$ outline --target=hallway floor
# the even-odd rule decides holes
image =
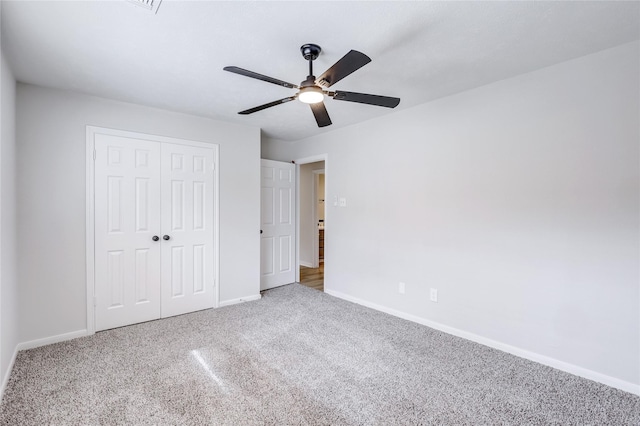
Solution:
[[[300,268],[300,284],[320,291],[324,291],[324,263],[320,263],[320,266],[317,268],[310,268],[302,266]]]

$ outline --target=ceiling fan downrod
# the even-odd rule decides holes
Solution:
[[[322,102],[324,98],[323,90],[316,84],[316,79],[313,73],[313,62],[319,55],[321,51],[320,46],[313,44],[306,44],[300,47],[303,57],[309,62],[309,74],[305,80],[300,83],[300,89],[297,95],[297,99],[302,102],[309,104],[316,104]]]
[[[309,75],[307,79],[308,81],[310,77],[314,77],[313,72],[313,61],[318,57],[321,52],[321,47],[315,44],[304,44],[300,49],[302,54],[305,59],[309,61]]]

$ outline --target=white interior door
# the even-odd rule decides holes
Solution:
[[[261,160],[261,290],[267,289],[295,282],[295,276],[295,207],[295,164],[267,160]]]
[[[95,318],[96,330],[102,330],[159,318],[161,310],[160,291],[160,274],[161,242],[152,238],[160,233],[160,144],[148,141],[97,134],[95,138],[95,286]]]
[[[94,314],[96,331],[113,328],[213,307],[215,303],[214,206],[215,152],[213,148],[141,139],[113,134],[96,133],[93,138],[94,160],[94,242],[93,246],[94,280]]]
[[[171,316],[213,307],[214,299],[213,244],[213,213],[214,157],[212,149],[164,143],[162,147],[162,221],[163,230],[162,251],[162,317]]]

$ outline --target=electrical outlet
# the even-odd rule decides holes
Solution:
[[[342,197],[339,199],[339,203],[340,207],[346,207],[346,198]]]
[[[430,300],[437,303],[438,299],[438,290],[433,288],[431,288],[430,291]]]
[[[405,283],[403,282],[399,282],[398,291],[401,294],[405,294]]]

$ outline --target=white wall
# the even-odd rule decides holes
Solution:
[[[466,335],[514,349],[522,354],[638,393],[640,381],[639,198],[639,44],[635,42],[401,111],[389,112],[388,116],[293,143],[264,140],[261,155],[269,159],[296,158],[326,153],[331,172],[326,198],[347,197],[347,208],[328,205],[332,233],[326,242],[325,290],[457,330]],[[429,288],[439,289],[439,303],[429,302]],[[398,281],[406,282],[406,295],[398,294]]]
[[[12,363],[18,341],[17,311],[18,299],[18,294],[16,268],[16,223],[15,154],[16,137],[15,132],[16,82],[3,54],[2,53],[0,75],[1,80],[0,91],[1,104],[0,117],[0,248],[0,398],[2,394],[10,373],[10,367]]]
[[[85,150],[87,125],[111,128],[220,144],[220,302],[259,294],[259,187],[260,141],[259,129],[239,126],[193,116],[30,85],[18,84],[17,94],[18,188],[18,268],[20,280],[19,309],[20,338],[22,342],[84,330],[86,326],[85,229]]]

